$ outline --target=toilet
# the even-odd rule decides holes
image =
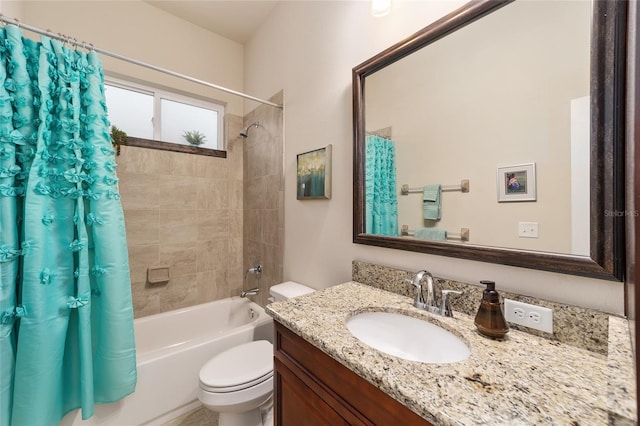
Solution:
[[[261,408],[271,401],[273,390],[273,344],[266,340],[258,340],[238,345],[216,355],[203,365],[199,373],[199,381],[198,398],[206,408],[219,413],[218,426],[263,426]],[[310,293],[315,290],[295,282],[290,281],[270,287],[270,301],[280,301]]]

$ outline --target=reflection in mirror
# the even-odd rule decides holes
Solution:
[[[621,249],[622,237],[614,232],[620,221],[608,212],[621,210],[624,196],[610,192],[623,180],[616,151],[624,144],[616,129],[622,117],[607,113],[621,105],[621,80],[608,80],[616,84],[603,86],[598,78],[611,78],[619,64],[602,62],[603,51],[615,49],[613,33],[623,31],[624,2],[612,2],[621,7],[604,11],[598,2],[578,1],[517,1],[503,6],[497,2],[476,2],[466,6],[354,69],[354,123],[355,143],[354,242],[363,243],[606,278],[621,278],[621,263],[615,264],[614,252]],[[460,189],[461,180],[469,180],[469,192]],[[603,167],[613,179],[602,180]],[[468,239],[461,238],[463,228],[467,230]],[[409,186],[408,194],[400,190],[403,185]]]
[[[471,192],[446,191],[441,194],[439,220],[433,220],[423,213],[423,200],[420,193],[398,197],[398,222],[427,236],[438,236],[439,232],[468,226],[472,232],[469,241],[473,244],[585,255],[589,254],[589,180],[588,168],[589,148],[589,44],[592,3],[584,1],[529,2],[517,1],[369,76],[366,83],[365,120],[367,132],[389,126],[395,143],[397,192],[402,184],[417,187],[432,184],[450,185],[466,177],[474,185]],[[533,202],[498,203],[496,168],[532,162],[536,165],[537,200]],[[539,223],[538,238],[519,238],[518,227],[519,222]],[[514,192],[525,189],[525,181],[521,178],[517,186],[512,175]],[[582,236],[576,247],[572,247],[572,235]],[[377,136],[369,136],[366,144],[379,143]],[[575,230],[572,221],[572,211],[576,216]]]

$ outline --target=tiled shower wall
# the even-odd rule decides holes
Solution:
[[[227,158],[220,158],[124,146],[117,160],[120,190],[126,225],[135,318],[150,315],[239,294],[242,286],[243,258],[243,142],[238,135],[242,128],[242,117],[227,115],[225,119]],[[160,265],[170,265],[171,278],[168,283],[155,285],[147,283],[147,268]]]
[[[262,104],[244,117],[245,126],[256,122],[260,122],[260,127],[250,129],[248,138],[244,142],[244,262],[245,270],[259,262],[264,268],[259,280],[249,273],[245,284],[246,288],[260,287],[260,294],[251,298],[264,307],[269,296],[269,287],[283,280],[284,207],[283,156],[283,110]],[[283,104],[283,93],[281,91],[269,100]]]

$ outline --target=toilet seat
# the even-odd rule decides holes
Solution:
[[[199,374],[200,388],[206,392],[219,393],[235,392],[252,387],[269,380],[273,377],[273,345],[267,340],[258,340],[239,345],[224,351],[210,359],[201,369]]]

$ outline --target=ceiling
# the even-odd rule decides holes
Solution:
[[[256,32],[278,2],[279,1],[261,0],[215,0],[211,1],[203,0],[144,0],[149,4],[205,29],[237,42],[243,44]]]

